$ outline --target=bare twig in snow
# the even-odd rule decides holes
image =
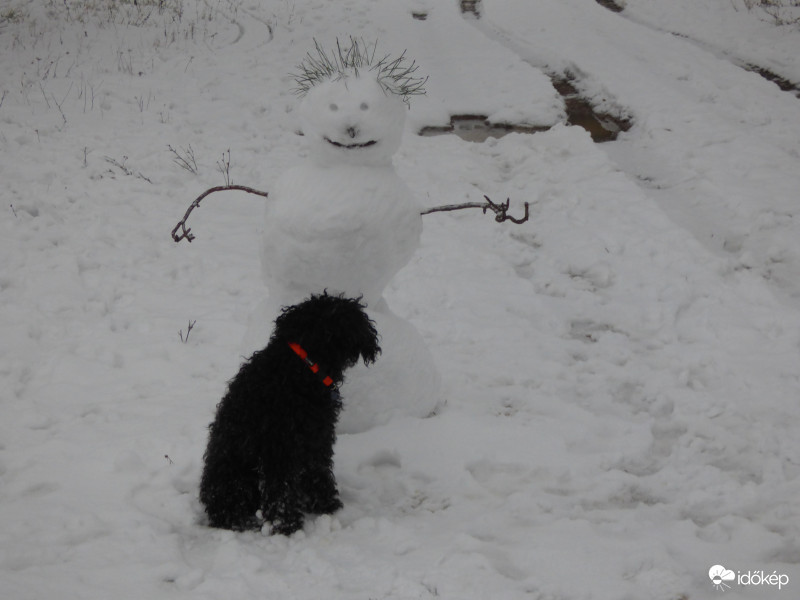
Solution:
[[[70,93],[75,82],[71,82],[69,87],[66,93],[60,103],[53,94],[53,100],[57,107],[62,117],[65,126],[67,123],[67,119],[63,110],[62,106]]]
[[[38,82],[39,87],[46,104],[48,111],[51,107],[51,106],[46,94],[43,86],[41,82]]]
[[[182,168],[196,175],[198,174],[198,170],[193,150],[190,144],[187,148],[180,148],[180,152],[170,145],[168,145],[168,149],[174,154],[173,162]]]
[[[221,160],[217,162],[217,166],[220,172],[222,173],[225,180],[225,186],[232,186],[232,181],[230,175],[230,148],[225,152],[223,152]]]
[[[123,155],[123,160],[121,163],[113,158],[107,156],[103,158],[105,158],[106,162],[120,169],[125,175],[132,176],[139,178],[152,184],[154,182],[140,172],[134,171],[126,166],[125,163],[129,157]]]
[[[196,320],[189,322],[188,326],[185,337],[182,330],[180,330],[179,333],[180,338],[183,343],[187,343],[189,338],[189,335],[191,331],[194,327]]]
[[[178,222],[171,232],[172,237],[175,242],[179,242],[183,239],[187,239],[190,243],[196,237],[191,233],[191,229],[186,227],[186,223],[192,211],[197,208],[202,200],[213,193],[224,191],[242,191],[264,197],[268,197],[268,193],[257,190],[246,186],[232,185],[218,186],[209,189],[204,192],[194,200],[187,210],[182,220]],[[178,233],[178,229],[181,229],[181,233]]]

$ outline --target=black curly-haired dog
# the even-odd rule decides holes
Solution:
[[[236,530],[260,529],[265,521],[271,522],[271,532],[288,535],[302,527],[305,513],[330,514],[342,507],[332,469],[336,421],[342,406],[338,391],[345,370],[362,358],[366,364],[374,362],[380,352],[377,332],[359,300],[324,293],[284,309],[276,320],[274,332],[267,347],[254,353],[230,382],[211,425],[200,489],[200,500],[204,505],[211,526]]]

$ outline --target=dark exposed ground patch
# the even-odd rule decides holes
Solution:
[[[555,88],[564,99],[568,124],[582,127],[588,131],[594,141],[599,143],[615,140],[621,132],[628,131],[633,123],[627,118],[618,116],[598,109],[591,104],[588,99],[582,96],[576,86],[574,78],[570,75],[550,75]]]
[[[480,10],[481,0],[460,0],[461,12],[465,14],[470,14],[477,18],[481,17],[480,16]]]
[[[623,11],[625,7],[612,0],[596,0],[597,3],[602,6],[613,12],[617,12],[618,13]]]
[[[581,127],[588,131],[594,142],[601,143],[615,140],[621,132],[627,131],[633,125],[629,119],[598,110],[585,98],[580,93],[574,83],[574,78],[569,75],[554,75],[550,75],[554,87],[564,99],[567,124]],[[522,133],[531,134],[548,130],[549,126],[520,123],[491,123],[486,115],[476,114],[453,114],[448,125],[423,127],[418,133],[423,136],[432,136],[446,134],[454,134],[467,141],[482,142],[491,137],[498,138],[511,133]]]
[[[767,80],[776,84],[783,91],[789,92],[793,93],[796,97],[800,98],[800,84],[794,83],[787,79],[765,68],[752,64],[748,63],[741,65],[742,68],[755,73]]]

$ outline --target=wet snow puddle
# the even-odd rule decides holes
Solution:
[[[512,132],[521,133],[534,133],[546,130],[550,128],[507,123],[490,123],[486,115],[466,115],[453,115],[450,120],[450,124],[443,126],[425,126],[419,132],[420,136],[432,136],[444,134],[454,134],[467,141],[476,142],[482,142],[491,137],[498,138]]]
[[[574,84],[574,78],[569,75],[554,75],[550,75],[554,87],[564,99],[567,124],[584,128],[589,132],[593,140],[598,143],[615,140],[620,133],[629,130],[632,124],[630,120],[597,110],[586,98],[582,97]],[[490,137],[498,138],[510,133],[526,133],[530,134],[548,130],[550,126],[539,126],[527,124],[501,123],[491,123],[486,115],[475,115],[465,114],[451,116],[449,125],[423,127],[418,134],[422,136],[432,136],[446,134],[454,134],[467,141],[482,142]]]

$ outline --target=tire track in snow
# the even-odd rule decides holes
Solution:
[[[619,134],[629,130],[633,124],[629,112],[614,102],[603,98],[599,102],[585,97],[581,90],[581,78],[579,69],[571,68],[558,72],[544,68],[529,58],[523,56],[512,48],[507,48],[535,70],[542,72],[551,80],[552,87],[561,97],[563,101],[566,125],[581,127],[588,131],[594,142],[601,143],[616,140]],[[541,127],[508,123],[491,123],[486,115],[452,115],[449,126],[440,127],[434,126],[425,127],[419,131],[419,135],[437,135],[443,133],[454,133],[469,141],[484,141],[488,137],[501,137],[510,132],[525,133],[535,133],[548,130],[550,126]],[[460,0],[461,15],[466,19],[477,23],[482,17],[482,0]],[[477,26],[478,31],[489,39],[497,37],[487,33],[482,26]]]
[[[790,99],[782,103],[774,92],[735,75],[740,68],[729,55],[707,44],[663,30],[600,9],[599,3],[592,27],[581,29],[582,21],[573,21],[579,45],[561,47],[556,40],[548,42],[548,28],[565,27],[575,11],[553,15],[553,20],[506,31],[501,24],[485,19],[467,19],[483,34],[506,47],[534,68],[553,71],[552,63],[561,64],[560,70],[573,70],[594,97],[624,97],[641,126],[619,142],[603,147],[612,162],[645,192],[677,226],[688,231],[714,255],[730,261],[731,271],[753,270],[790,304],[800,300],[800,257],[791,241],[800,226],[793,222],[790,195],[783,190],[766,205],[754,199],[764,196],[764,188],[754,184],[753,177],[786,181],[783,187],[791,186],[793,169],[780,169],[798,149],[791,139]],[[632,84],[632,76],[624,73],[647,64],[649,55],[654,67],[644,74],[660,92],[640,93],[644,80]],[[761,110],[747,110],[748,105],[773,105],[776,113],[760,119]],[[730,94],[740,86],[747,86],[747,95]],[[718,60],[732,67],[727,71],[714,65]],[[630,24],[618,31],[613,23]],[[545,35],[531,39],[537,30]]]
[[[260,23],[266,27],[268,34],[266,41],[258,45],[260,46],[269,43],[274,39],[274,32],[272,22],[268,19],[264,19],[257,14],[252,10],[240,6],[236,7],[234,14],[224,10],[219,5],[213,6],[208,0],[204,0],[206,7],[213,12],[216,12],[222,16],[238,29],[238,33],[235,39],[228,44],[228,46],[233,46],[239,43],[244,37],[247,31],[236,13],[240,11],[244,13],[250,18]]]
[[[685,34],[658,27],[642,19],[637,18],[629,14],[624,7],[611,0],[595,0],[598,4],[637,25],[645,27],[658,33],[667,34],[685,40],[698,48],[711,54],[716,58],[726,60],[735,66],[749,72],[756,73],[766,80],[776,84],[783,91],[792,93],[796,98],[800,99],[800,84],[793,82],[787,78],[751,60],[738,57],[711,44]]]

